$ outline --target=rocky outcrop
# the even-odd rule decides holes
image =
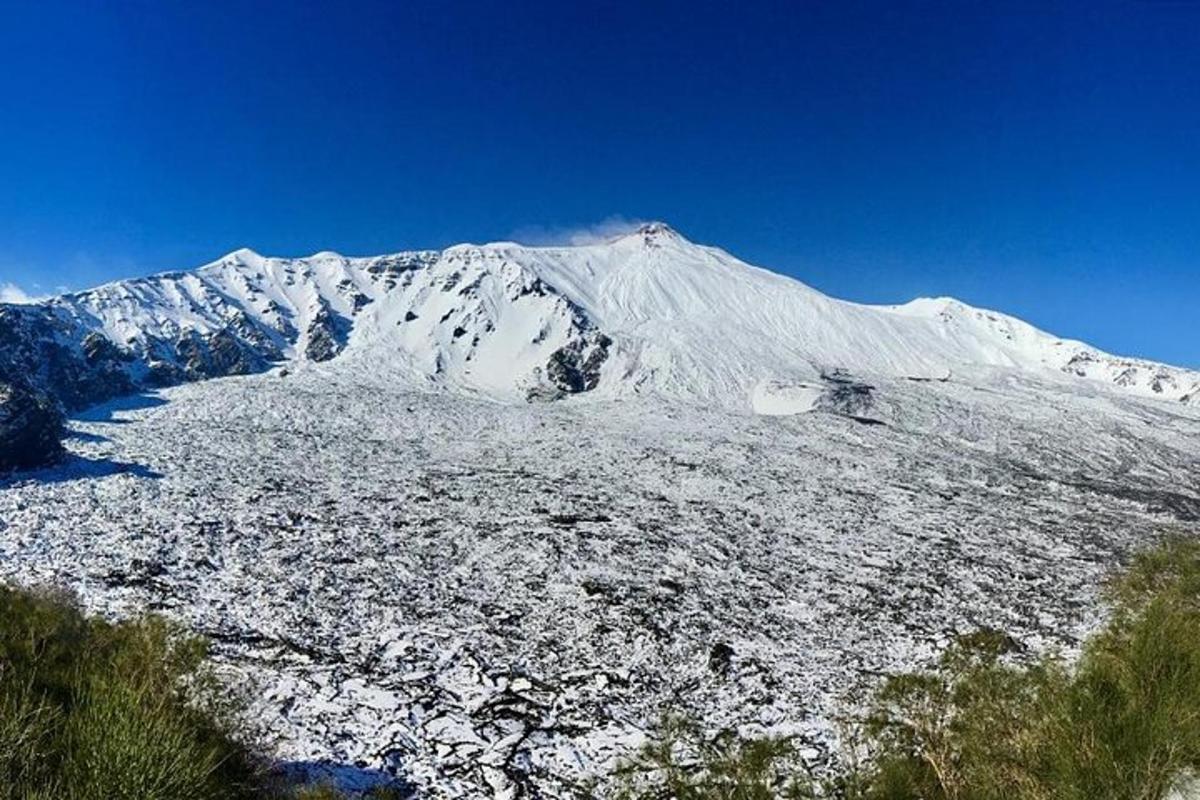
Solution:
[[[592,390],[599,384],[601,369],[608,357],[612,341],[607,335],[592,332],[553,352],[546,367],[546,374],[549,381],[557,390],[565,394],[575,394]]]
[[[61,441],[64,431],[64,418],[54,402],[18,384],[0,382],[0,472],[36,467],[50,463],[60,458],[63,452]]]
[[[20,384],[52,397],[66,409],[80,408],[135,391],[138,366],[134,355],[118,346],[102,334],[87,329],[74,320],[58,313],[52,307],[0,305],[0,382]]]
[[[836,371],[835,372],[823,374],[822,378],[827,388],[816,404],[817,409],[855,418],[863,417],[871,411],[874,404],[874,386],[859,381],[846,372]]]
[[[0,305],[0,382],[20,383],[54,399],[64,410],[72,411],[142,390],[209,378],[262,372],[285,356],[275,336],[243,312],[232,313],[224,327],[208,332],[186,329],[169,338],[147,337],[135,346],[123,347],[98,330],[93,330],[74,316],[53,305]]]
[[[305,354],[309,360],[320,362],[327,361],[339,354],[344,347],[349,333],[349,322],[332,311],[327,302],[322,301],[319,309],[309,326],[307,333],[307,343]]]
[[[278,351],[271,348],[269,342],[255,342],[257,347],[247,344],[245,334],[237,332],[234,327],[230,326],[209,335],[204,335],[194,330],[184,335],[175,343],[172,363],[181,367],[181,371],[169,383],[234,375],[243,375],[265,370],[273,359],[282,357]]]

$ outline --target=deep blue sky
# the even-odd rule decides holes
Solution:
[[[1200,3],[1183,0],[1089,0],[1074,3],[958,2],[519,2],[18,2],[0,1],[0,282],[43,291],[202,263],[241,245],[284,256],[329,249],[358,254],[559,232],[613,218],[666,220],[695,240],[717,244],[752,262],[784,271],[838,297],[878,303],[943,294],[1017,314],[1047,329],[1121,352],[1200,367]]]

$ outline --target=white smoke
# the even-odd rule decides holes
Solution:
[[[645,221],[636,219],[631,219],[618,215],[612,215],[598,222],[579,226],[559,227],[532,226],[520,228],[512,234],[510,238],[521,243],[534,246],[560,246],[565,245],[576,246],[603,243],[635,231]]]

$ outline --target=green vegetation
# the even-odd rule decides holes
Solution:
[[[854,738],[861,739],[866,758],[825,782],[812,780],[797,763],[786,740],[742,740],[726,735],[709,742],[693,727],[671,720],[641,754],[618,772],[622,794],[629,799],[731,800],[815,796],[843,797],[849,800],[1160,800],[1183,776],[1200,774],[1200,542],[1178,539],[1140,555],[1106,589],[1112,612],[1106,626],[1087,642],[1074,666],[1050,655],[1030,664],[1013,660],[1014,643],[997,632],[981,631],[958,640],[931,670],[893,676],[882,684],[866,714],[858,719]],[[843,761],[857,763],[849,752]]]
[[[282,798],[276,798],[276,800],[346,800],[346,795],[327,783],[297,787],[284,793]],[[386,787],[379,787],[368,791],[360,800],[399,800],[406,796],[397,789]]]
[[[83,615],[68,595],[0,587],[0,800],[337,800],[337,793],[321,788],[279,787],[267,772],[268,763],[238,737],[239,708],[206,665],[206,643],[155,616],[115,624]]]
[[[707,739],[697,725],[684,718],[666,717],[656,738],[646,745],[638,756],[619,768],[617,800],[655,800],[660,797],[678,800],[770,800],[777,797],[808,797],[809,780],[799,778],[800,771],[793,745],[784,738],[742,739],[731,731]]]
[[[1107,588],[1110,619],[1085,645],[1073,666],[1051,655],[1030,663],[1014,657],[1015,642],[996,632],[982,630],[956,641],[931,670],[893,676],[884,682],[849,737],[862,745],[843,754],[843,772],[819,781],[809,776],[788,739],[744,739],[731,732],[708,738],[695,724],[669,717],[655,739],[617,772],[620,800],[771,800],[775,798],[840,797],[849,800],[1162,800],[1182,776],[1200,775],[1200,541],[1174,540],[1137,557]],[[114,624],[83,615],[68,596],[0,587],[0,800],[339,800],[338,791],[326,786],[280,787],[272,783],[265,762],[239,733],[240,709],[210,671],[205,642],[154,616]],[[369,796],[383,800],[394,793],[383,790]]]
[[[233,741],[204,664],[205,646],[157,617],[116,624],[85,617],[66,596],[0,588],[0,799],[114,800],[155,797],[184,800],[218,797],[253,797],[258,771],[247,750]]]

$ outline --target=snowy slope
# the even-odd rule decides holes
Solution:
[[[714,732],[725,727],[792,735],[816,764],[834,745],[837,723],[883,674],[928,663],[955,634],[986,626],[1004,630],[1032,654],[1074,646],[1096,618],[1095,587],[1118,555],[1164,534],[1191,535],[1200,519],[1200,409],[1134,398],[1098,387],[999,372],[974,384],[880,380],[877,395],[896,409],[893,425],[864,425],[833,414],[768,417],[642,398],[590,403],[499,403],[411,389],[340,359],[302,369],[194,383],[93,409],[76,419],[65,465],[0,483],[0,578],[72,588],[93,609],[116,615],[158,610],[211,638],[222,666],[248,679],[256,717],[280,759],[329,762],[397,774],[423,789],[418,799],[609,797],[580,787],[630,754],[665,708],[689,714]]]
[[[1005,630],[1031,654],[1075,646],[1096,621],[1095,587],[1111,562],[1157,536],[1192,532],[1200,518],[1200,407],[1196,373],[1107,355],[1004,316],[940,298],[881,308],[844,302],[653,225],[606,244],[536,249],[506,242],[369,258],[267,258],[243,249],[197,270],[116,283],[31,306],[0,306],[0,378],[26,378],[75,408],[156,384],[188,384],[119,400],[75,415],[63,465],[0,479],[0,577],[17,583],[68,586],[91,608],[112,615],[159,610],[211,638],[220,667],[246,684],[256,719],[281,760],[356,780],[394,774],[432,798],[607,796],[587,788],[633,751],[666,707],[692,715],[707,728],[795,735],[807,764],[821,765],[837,747],[837,722],[884,674],[929,663],[956,634],[986,626]],[[573,394],[591,402],[531,402]]]
[[[693,244],[660,222],[608,242],[583,246],[535,248],[506,242],[356,259],[325,252],[301,259],[268,258],[242,249],[197,270],[120,282],[50,300],[44,306],[57,320],[56,339],[102,336],[113,345],[131,382],[142,387],[261,370],[283,360],[320,361],[341,358],[418,386],[450,388],[505,400],[547,399],[589,391],[602,398],[645,393],[765,413],[791,413],[817,407],[831,392],[829,375],[853,375],[862,380],[891,377],[938,381],[982,368],[1008,368],[1100,382],[1146,397],[1200,403],[1200,373],[1108,355],[1078,342],[1062,340],[1010,317],[944,299],[923,299],[899,306],[870,306],[835,300],[797,281],[746,264],[720,249]]]

